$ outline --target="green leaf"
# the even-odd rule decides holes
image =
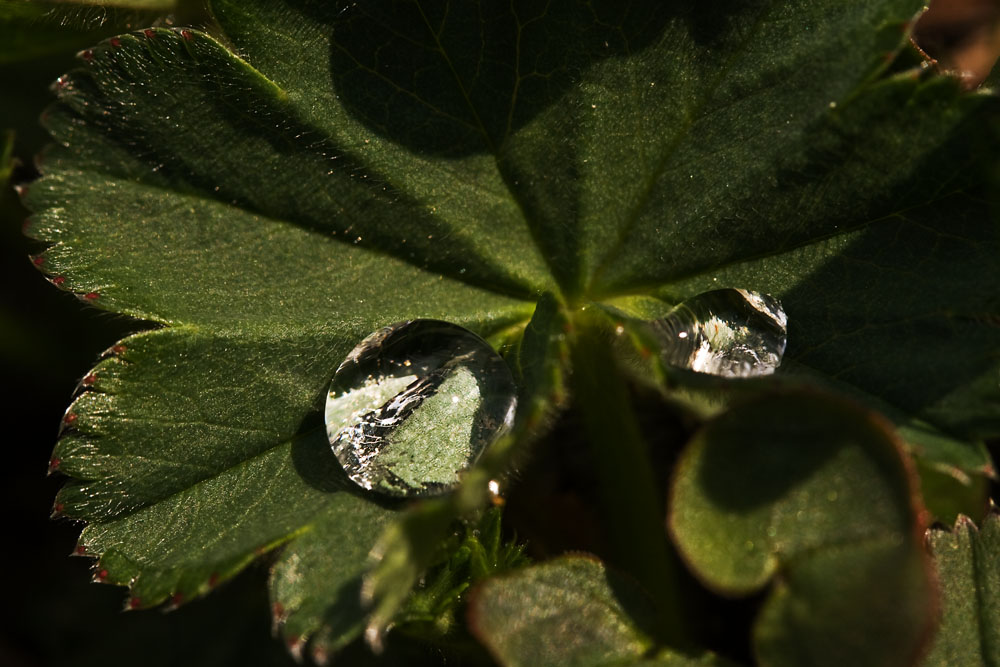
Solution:
[[[987,665],[1000,664],[1000,520],[994,512],[984,519],[980,529],[966,517],[960,517],[951,531],[936,529],[929,531],[928,538],[942,593],[942,613],[941,624],[928,654],[923,664],[932,667],[947,665]]]
[[[656,622],[657,610],[635,582],[604,567],[597,559],[572,554],[482,582],[473,594],[469,611],[471,628],[500,664],[507,666],[526,665],[716,665],[725,663],[709,655],[697,657],[683,655],[657,646],[651,628]]]
[[[779,295],[790,317],[788,368],[891,406],[906,424],[927,424],[955,445],[963,475],[989,466],[960,456],[997,432],[998,301],[984,286],[998,284],[998,235],[982,180],[997,144],[988,127],[997,102],[985,93],[963,94],[951,79],[882,74],[907,37],[901,27],[922,5],[914,0],[791,3],[760,0],[707,7],[688,2],[460,3],[217,0],[213,5],[225,42],[193,30],[153,29],[113,38],[83,53],[83,67],[56,82],[57,103],[43,118],[57,144],[43,156],[43,178],[30,187],[25,201],[35,213],[27,232],[49,246],[37,260],[52,281],[94,305],[165,326],[131,339],[101,363],[70,410],[54,463],[74,478],[56,502],[62,514],[91,521],[82,538],[109,581],[130,582],[142,604],[203,592],[268,549],[284,543],[283,561],[318,560],[325,540],[338,563],[328,586],[274,589],[305,611],[287,621],[331,650],[358,630],[347,616],[350,588],[373,539],[367,529],[338,538],[336,515],[350,505],[318,418],[329,377],[353,345],[381,326],[419,317],[448,320],[520,351],[525,390],[514,434],[487,453],[455,494],[419,505],[395,520],[370,507],[372,526],[386,526],[374,552],[382,557],[362,587],[373,606],[366,626],[377,634],[390,622],[455,518],[483,507],[489,481],[507,471],[561,400],[567,348],[558,338],[584,303],[654,299],[665,306],[700,290],[730,285]],[[931,455],[929,467],[953,463]]]
[[[772,588],[754,628],[755,653],[765,665],[879,665],[916,659],[932,627],[934,604],[928,561],[921,544],[923,518],[912,474],[898,444],[881,420],[853,405],[819,394],[802,393],[764,397],[741,404],[710,423],[692,440],[677,468],[671,492],[669,526],[680,551],[696,575],[711,588],[728,595],[747,595],[772,583]]]

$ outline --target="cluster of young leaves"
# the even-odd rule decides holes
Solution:
[[[513,541],[504,541],[501,528],[501,508],[490,508],[476,524],[466,525],[460,538],[447,541],[442,548],[443,561],[429,568],[420,587],[414,591],[395,618],[396,623],[405,628],[410,624],[418,625],[417,631],[423,636],[447,637],[455,634],[455,628],[461,626],[461,619],[458,615],[465,600],[464,593],[474,584],[493,575],[522,567],[530,561],[523,555],[523,546]]]
[[[601,496],[616,517],[606,527],[633,582],[588,559],[561,558],[486,580],[471,593],[472,632],[503,664],[719,661],[696,645],[678,586],[681,559],[706,586],[727,596],[770,590],[753,632],[754,654],[764,664],[883,664],[887,658],[918,661],[934,627],[936,588],[922,538],[930,515],[984,514],[986,480],[994,471],[982,439],[1000,435],[999,235],[993,216],[997,100],[987,91],[966,93],[948,76],[892,68],[922,3],[911,0],[688,2],[493,2],[213,0],[220,34],[157,28],[113,37],[81,53],[81,67],[55,82],[56,104],[42,116],[56,143],[42,157],[43,177],[25,189],[29,235],[47,245],[34,260],[55,284],[94,305],[159,325],[108,349],[67,411],[52,465],[72,478],[56,499],[56,513],[86,522],[79,549],[96,557],[96,578],[131,587],[131,607],[177,604],[206,592],[263,554],[276,551],[271,580],[275,620],[292,648],[323,659],[364,632],[375,645],[394,621],[450,618],[468,583],[490,571],[460,549],[411,597],[420,575],[439,559],[457,518],[473,515],[487,503],[487,483],[502,476],[569,401],[579,408],[601,465]],[[320,412],[332,371],[357,342],[381,326],[415,318],[437,318],[469,327],[504,351],[521,385],[514,430],[487,452],[454,493],[410,507],[365,496],[350,484],[330,452]],[[663,368],[642,324],[686,297],[724,286],[776,295],[789,316],[789,346],[780,376],[768,381],[728,382]],[[672,478],[668,539],[641,429],[629,403],[620,347],[642,360],[630,370],[705,425],[686,448]]]

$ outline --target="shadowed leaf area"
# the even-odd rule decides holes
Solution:
[[[1000,261],[1000,236],[993,220],[996,98],[927,69],[894,65],[921,2],[906,0],[695,2],[466,2],[270,0],[213,0],[219,32],[157,27],[112,37],[80,53],[80,66],[52,84],[56,101],[41,117],[55,142],[40,158],[41,178],[26,187],[22,199],[33,213],[25,232],[44,248],[33,261],[54,284],[94,306],[151,323],[103,354],[66,413],[52,464],[71,478],[56,500],[56,513],[87,522],[80,539],[101,580],[130,586],[135,607],[181,602],[205,593],[273,549],[273,618],[291,647],[323,660],[363,632],[376,645],[428,565],[446,563],[461,526],[488,502],[490,488],[543,437],[567,397],[569,366],[594,389],[625,387],[595,374],[618,372],[607,354],[596,372],[580,344],[606,345],[603,335],[575,335],[595,321],[579,315],[591,303],[626,320],[648,318],[701,291],[732,287],[772,294],[788,314],[788,352],[775,379],[741,383],[669,371],[654,378],[668,399],[703,388],[751,396],[776,384],[817,387],[847,395],[889,417],[926,480],[924,501],[939,517],[981,511],[992,464],[982,440],[1000,435]],[[762,662],[789,665],[791,628],[813,637],[840,608],[826,593],[841,585],[866,613],[844,613],[838,630],[863,632],[868,619],[911,624],[885,632],[900,655],[916,655],[931,603],[923,560],[912,540],[922,512],[891,434],[864,412],[789,391],[755,411],[734,407],[696,437],[681,465],[720,460],[699,473],[678,473],[674,503],[707,502],[707,517],[673,508],[674,535],[698,576],[729,594],[776,583],[754,634]],[[468,328],[501,350],[518,379],[520,402],[513,429],[482,457],[454,493],[413,506],[362,492],[347,479],[329,447],[321,413],[332,374],[358,342],[381,327],[416,318],[440,319]],[[810,526],[743,525],[756,549],[702,561],[687,551],[710,543],[713,526],[748,512],[762,521],[825,474],[868,481],[854,501],[846,486]],[[861,602],[862,583],[884,577],[884,587],[906,601],[889,621]],[[871,644],[830,632],[831,656]],[[795,605],[803,600],[823,607],[813,628]],[[769,432],[761,418],[793,423],[806,410],[797,430]],[[745,471],[774,464],[756,483]],[[644,648],[621,659],[654,659]],[[738,438],[743,421],[758,429]]]

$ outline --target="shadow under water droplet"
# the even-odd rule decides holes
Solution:
[[[322,413],[312,413],[301,424],[299,430],[300,435],[292,442],[291,455],[296,471],[305,482],[317,490],[328,492],[351,490],[354,486],[331,451],[324,426]]]

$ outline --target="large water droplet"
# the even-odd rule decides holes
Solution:
[[[699,372],[730,377],[751,377],[771,374],[780,365],[785,348],[787,319],[780,303],[771,296],[741,289],[719,289],[699,294],[681,303],[665,316],[653,323],[654,330],[664,339],[663,357],[669,364]]]
[[[463,327],[435,320],[415,320],[383,328],[364,339],[338,368],[329,389],[325,413],[327,432],[334,453],[351,479],[365,489],[396,496],[419,496],[443,492],[459,483],[459,474],[473,464],[483,450],[511,426],[516,404],[515,384],[507,365],[488,343]]]

